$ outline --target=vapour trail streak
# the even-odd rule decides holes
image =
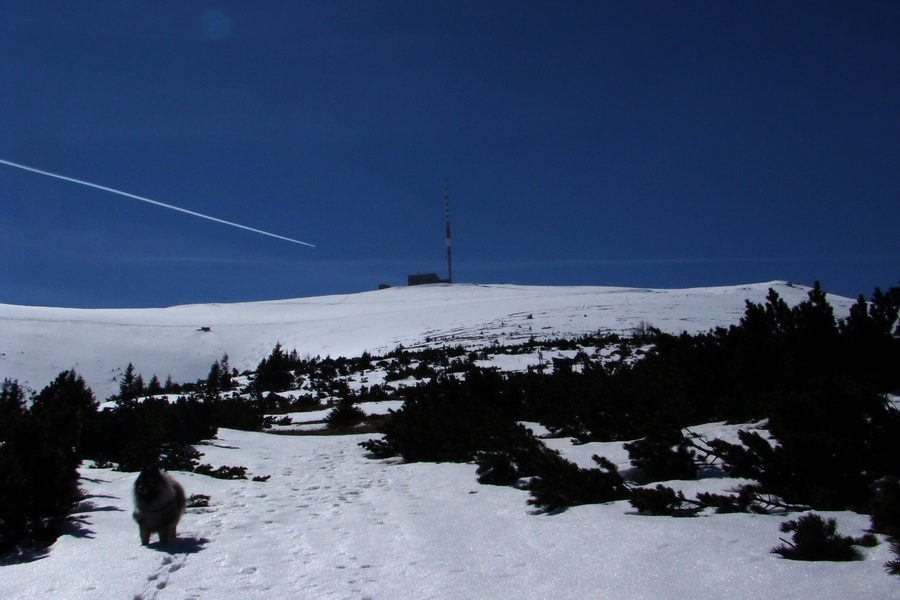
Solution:
[[[108,187],[77,179],[41,170],[6,160],[0,158],[0,163],[13,167],[58,179],[79,184],[109,192],[194,216],[278,239],[315,248],[313,244],[297,240],[236,223],[214,217],[154,200]]]

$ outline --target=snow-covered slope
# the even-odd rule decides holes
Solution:
[[[769,551],[783,535],[778,524],[797,515],[707,514],[696,518],[640,517],[626,501],[574,507],[559,514],[534,514],[524,490],[477,484],[474,464],[435,464],[369,459],[357,443],[371,436],[285,436],[220,429],[217,438],[199,446],[204,464],[246,466],[250,475],[269,479],[223,481],[195,473],[174,473],[189,493],[209,496],[209,506],[188,509],[174,542],[141,546],[131,514],[131,488],[136,474],[82,466],[80,484],[87,498],[76,508],[64,535],[41,556],[22,556],[0,562],[0,599],[101,598],[228,600],[287,598],[377,600],[412,599],[689,599],[852,598],[859,600],[900,599],[900,585],[881,566],[892,557],[887,543],[861,550],[863,560],[844,563],[786,561]],[[743,313],[745,299],[761,301],[772,286],[791,304],[804,300],[807,290],[779,282],[738,287],[677,290],[452,285],[396,289],[354,295],[247,304],[191,306],[141,310],[82,310],[2,306],[2,375],[44,386],[60,369],[75,366],[96,389],[112,391],[111,375],[132,360],[142,372],[170,373],[183,381],[204,375],[211,362],[227,351],[236,365],[252,366],[278,341],[303,353],[342,355],[421,344],[510,342],[532,336],[557,336],[602,330],[623,331],[645,322],[669,331],[698,331],[735,322]],[[629,466],[621,441],[573,446],[568,439],[551,439],[545,443],[583,467],[593,466],[592,454],[609,457],[621,470]],[[822,513],[836,519],[841,534],[858,536],[870,525],[867,516],[846,512]],[[728,490],[737,480],[711,477],[692,482],[668,482],[688,493]],[[692,428],[706,438],[734,439],[738,426],[715,423]],[[850,300],[831,298],[838,317],[847,313]]]
[[[739,286],[665,290],[603,287],[552,287],[460,284],[405,287],[353,294],[253,303],[189,305],[157,309],[78,309],[0,305],[0,378],[14,378],[38,391],[63,370],[74,368],[102,400],[119,389],[115,378],[130,361],[146,380],[155,373],[162,381],[170,374],[175,381],[189,382],[205,376],[213,362],[227,352],[232,366],[240,370],[252,368],[278,343],[303,355],[357,356],[366,350],[376,355],[402,344],[407,347],[441,344],[481,345],[493,342],[510,343],[533,336],[540,338],[606,331],[625,332],[645,322],[668,332],[696,332],[736,322],[743,313],[746,299],[762,303],[770,286],[792,305],[805,299],[808,289],[784,281]],[[852,301],[846,298],[830,297],[837,315],[845,315]]]
[[[890,554],[886,543],[864,550],[865,560],[846,563],[788,561],[768,552],[784,534],[777,528],[788,516],[733,514],[692,518],[648,517],[635,515],[627,502],[580,506],[556,515],[531,515],[526,492],[509,487],[477,485],[474,464],[409,464],[367,459],[356,444],[363,436],[288,437],[220,429],[218,439],[200,448],[207,463],[247,466],[250,475],[272,476],[268,481],[223,481],[192,473],[175,473],[189,494],[210,495],[209,507],[188,509],[175,542],[141,547],[131,515],[130,490],[135,474],[82,468],[82,486],[90,496],[76,510],[72,530],[57,541],[44,559],[0,566],[0,598],[23,600],[133,599],[138,600],[369,599],[518,600],[522,599],[709,600],[825,599],[884,600],[900,597],[900,584],[881,569]],[[850,513],[824,513],[837,518],[840,533],[857,536],[869,525],[866,516]],[[620,445],[593,444],[575,449],[580,453],[623,454]]]

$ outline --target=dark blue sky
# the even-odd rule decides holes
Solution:
[[[443,214],[444,177],[449,178],[456,282],[663,287],[709,286],[786,279],[850,296],[898,284],[900,264],[900,2],[863,2],[401,1],[154,2],[7,0],[0,16],[0,157],[315,244],[311,249],[0,164],[0,218],[3,224],[1,302],[86,307],[154,306],[283,298],[370,290],[382,283],[404,285],[407,273],[446,272]]]

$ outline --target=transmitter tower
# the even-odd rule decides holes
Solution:
[[[446,232],[447,263],[448,265],[448,276],[447,283],[452,283],[452,253],[451,234],[450,221],[449,202],[448,181],[445,177],[445,193],[444,200],[445,210]]]

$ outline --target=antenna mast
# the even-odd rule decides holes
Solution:
[[[445,195],[444,199],[445,207],[446,229],[447,262],[448,264],[448,283],[452,283],[452,264],[451,241],[450,216],[449,209],[448,181],[445,177]]]

